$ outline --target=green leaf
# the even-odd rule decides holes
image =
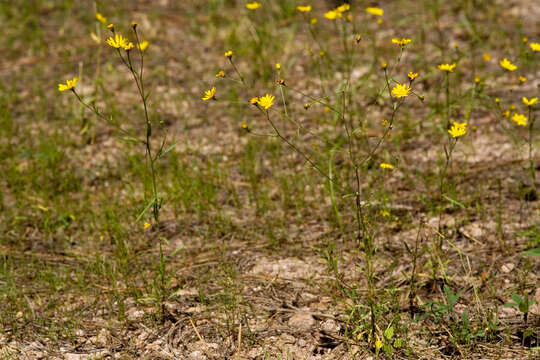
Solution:
[[[391,326],[385,330],[384,333],[384,337],[389,340],[393,338],[394,334],[394,330],[393,326]]]
[[[165,154],[169,152],[175,147],[177,143],[173,143],[175,144],[170,145],[168,148],[163,151],[162,151],[158,154],[158,158],[160,158],[164,156]]]
[[[155,198],[153,198],[147,205],[143,210],[138,216],[135,221],[136,222],[138,222],[142,217],[147,210],[154,204],[155,200]]]
[[[523,302],[523,298],[517,294],[515,293],[511,295],[511,298],[518,304],[522,303]]]
[[[453,204],[458,206],[464,209],[466,208],[466,206],[460,202],[448,196],[443,194],[443,197]]]
[[[530,250],[529,250],[525,252],[521,253],[521,256],[527,257],[534,256],[540,256],[540,248],[535,248]]]
[[[518,304],[513,302],[508,302],[504,304],[504,307],[513,307],[518,306]]]

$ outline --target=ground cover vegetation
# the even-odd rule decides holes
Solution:
[[[538,98],[540,83],[540,6],[527,1],[424,0],[366,1],[244,1],[224,0],[190,1],[9,0],[1,3],[0,131],[0,359],[37,358],[96,359],[114,358],[213,359],[533,359],[540,356],[540,235]]]

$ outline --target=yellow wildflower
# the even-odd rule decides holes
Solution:
[[[342,13],[336,10],[332,10],[327,12],[326,12],[324,16],[328,19],[333,20],[337,19],[342,17]]]
[[[520,83],[525,83],[527,79],[525,76],[520,76],[519,79]]]
[[[383,16],[384,12],[384,10],[380,8],[374,7],[369,7],[365,9],[366,12],[373,15],[379,16]]]
[[[260,2],[254,1],[255,2],[247,3],[246,4],[246,8],[250,10],[255,10],[262,6]]]
[[[128,47],[128,39],[119,34],[115,34],[114,37],[109,37],[106,41],[110,46],[118,49],[119,48],[124,48]]]
[[[128,44],[123,47],[123,48],[125,51],[129,51],[133,49],[134,48],[134,44],[131,42],[128,43]]]
[[[248,124],[246,122],[242,122],[241,125],[242,129],[248,130]]]
[[[233,53],[230,49],[228,52],[227,50],[224,54],[224,56],[230,59],[231,58],[232,58]]]
[[[417,76],[418,78],[418,73],[409,72],[407,76],[408,76],[408,77],[412,82]]]
[[[522,36],[522,41],[523,43],[527,43],[529,41],[528,37],[524,36],[523,38]]]
[[[137,24],[137,23],[138,22],[132,21],[131,20],[130,25],[133,29],[134,30],[136,30]]]
[[[143,41],[139,44],[138,43],[138,47],[141,51],[145,51],[147,49],[149,45],[149,41],[145,40]]]
[[[78,79],[79,78],[75,77],[71,80],[67,80],[66,83],[67,84],[58,84],[58,90],[61,92],[74,89]]]
[[[250,103],[253,105],[257,105],[259,100],[259,98],[257,97],[253,97],[250,99]]]
[[[489,62],[491,59],[491,55],[488,53],[483,53],[482,58],[483,56],[483,60],[486,62]]]
[[[281,70],[281,64],[280,63],[276,63],[275,67],[276,67],[277,70]]]
[[[221,78],[225,77],[225,72],[222,70],[221,70],[214,76],[217,78]]]
[[[204,96],[202,99],[204,101],[210,100],[211,99],[215,100],[216,87],[213,87],[209,90],[205,91]]]
[[[400,38],[402,39],[397,38],[393,38],[392,41],[392,43],[399,45],[400,47],[404,47],[411,42],[411,39],[405,38]]]
[[[538,102],[538,98],[536,97],[529,99],[528,99],[525,97],[522,98],[523,103],[529,107],[530,107],[537,103]]]
[[[503,116],[507,118],[510,117],[510,110],[506,110],[503,114]]]
[[[376,352],[378,352],[383,346],[383,341],[377,338],[376,342],[375,340],[375,344]]]
[[[497,103],[501,102],[500,101],[500,98],[496,97],[494,101]]]
[[[513,71],[517,69],[517,66],[513,64],[506,58],[504,58],[504,59],[500,61],[500,66],[509,71]]]
[[[448,132],[453,138],[457,138],[462,136],[466,134],[467,127],[467,123],[466,122],[462,123],[456,122],[454,121],[451,127],[452,128],[448,130]]]
[[[385,210],[381,210],[380,213],[383,217],[388,217],[390,216],[390,212],[389,212]]]
[[[411,89],[407,84],[397,84],[392,90],[392,95],[397,98],[407,97],[408,96]]]
[[[357,43],[357,44],[361,42],[362,38],[363,37],[359,34],[357,34],[355,35],[355,39]]]
[[[382,69],[386,69],[388,65],[386,61],[382,60],[384,61],[381,61],[381,67]]]
[[[343,4],[335,9],[337,11],[341,13],[342,13],[346,12],[350,10],[350,4],[346,3]]]
[[[317,22],[318,21],[317,18],[313,17],[315,18],[311,18],[310,23],[311,25],[315,25]]]
[[[539,52],[540,50],[540,43],[529,43],[530,47],[533,52]]]
[[[514,115],[512,117],[512,121],[513,121],[519,126],[526,126],[527,124],[528,119],[525,115],[516,113],[514,113]]]
[[[325,52],[322,50],[320,50],[319,53],[320,56],[323,57],[325,56]]]
[[[442,64],[438,65],[438,69],[443,70],[441,71],[453,72],[453,71],[456,66],[456,64],[454,63],[450,64]]]
[[[479,82],[480,84],[481,78],[477,76],[476,76],[474,78],[474,82],[478,84]]]
[[[107,29],[112,30],[110,31],[114,32],[114,24],[110,23],[112,24],[107,25]]]
[[[107,22],[106,16],[105,18],[101,13],[97,12],[95,15],[95,19],[101,23],[105,25]]]
[[[381,168],[386,169],[390,169],[390,170],[394,168],[395,167],[391,164],[387,163],[381,163],[380,166]]]
[[[312,8],[311,5],[307,5],[303,6],[300,5],[296,7],[297,11],[302,12],[310,12]]]
[[[143,229],[146,230],[151,227],[151,224],[147,222],[145,222],[143,226]]]
[[[266,95],[260,98],[259,97],[258,104],[263,107],[264,107],[265,110],[268,110],[274,103],[274,101],[275,97],[271,95],[267,94]]]
[[[515,108],[516,108],[514,104],[511,104],[510,106],[510,110],[515,110]]]

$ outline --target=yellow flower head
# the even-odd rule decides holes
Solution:
[[[317,18],[313,17],[315,18],[311,18],[310,20],[310,24],[312,25],[315,25],[317,22]]]
[[[519,126],[526,126],[527,124],[528,119],[525,115],[516,113],[514,113],[514,115],[512,117],[512,121],[513,121]]]
[[[481,78],[477,76],[476,76],[474,78],[474,82],[478,84],[479,82],[480,84]]]
[[[61,92],[68,90],[74,89],[78,79],[79,78],[75,77],[71,80],[67,80],[66,83],[67,84],[58,84],[58,90]]]
[[[259,98],[258,100],[258,104],[266,110],[268,110],[274,103],[274,101],[275,97],[271,95],[267,94],[264,96]]]
[[[438,69],[443,70],[441,71],[453,72],[453,71],[456,66],[456,64],[454,63],[450,64],[442,64],[438,65]]]
[[[303,6],[300,5],[296,7],[297,11],[302,12],[310,12],[312,8],[311,5],[307,5]]]
[[[253,97],[250,99],[250,103],[253,105],[258,105],[259,99],[258,97]]]
[[[105,18],[101,13],[97,12],[95,15],[95,19],[101,23],[105,25],[107,22],[106,16]]]
[[[346,12],[350,10],[350,4],[346,3],[343,4],[335,9],[337,11],[341,13],[342,13]]]
[[[222,70],[220,71],[215,75],[217,79],[218,78],[222,78],[225,77],[225,72]]]
[[[483,60],[486,62],[489,62],[491,59],[491,55],[488,53],[483,53],[482,58],[483,56]]]
[[[383,16],[384,12],[384,10],[380,8],[374,7],[367,7],[365,11],[370,14],[377,16]]]
[[[500,61],[500,66],[505,69],[509,71],[513,71],[517,69],[517,66],[513,64],[506,58],[504,58],[504,59]]]
[[[148,47],[149,46],[149,42],[146,40],[143,41],[139,43],[141,44],[138,44],[138,47],[141,51],[145,51]]]
[[[381,163],[380,166],[381,168],[386,169],[390,169],[390,170],[394,168],[395,167],[391,164],[387,163]]]
[[[130,42],[125,46],[122,48],[126,51],[129,51],[133,49],[134,48],[134,44],[131,42]]]
[[[389,217],[390,216],[390,212],[389,212],[385,210],[381,210],[380,212],[381,216],[385,217]]]
[[[246,4],[246,8],[250,10],[255,10],[262,6],[260,2],[254,1],[255,2],[247,3]]]
[[[408,76],[408,77],[412,82],[417,76],[418,78],[418,73],[409,72],[407,76]]]
[[[519,78],[519,82],[521,83],[525,83],[527,79],[525,76],[520,76]]]
[[[204,96],[202,99],[204,101],[210,100],[211,99],[215,100],[216,87],[213,87],[209,90],[205,91]]]
[[[467,123],[466,122],[462,123],[456,122],[454,121],[451,127],[448,131],[448,132],[453,138],[457,138],[462,136],[466,134],[467,127]]]
[[[110,23],[112,24],[107,25],[107,29],[111,30],[113,33],[115,29],[114,28],[114,24]]]
[[[342,17],[342,13],[336,10],[333,10],[326,12],[324,16],[326,17],[325,18],[332,20],[334,20]]]
[[[113,39],[113,37],[112,36],[107,39],[106,41],[110,46],[118,49],[119,48],[124,48],[128,47],[129,43],[128,44],[128,39],[119,34],[115,34]]]
[[[530,43],[529,45],[532,51],[535,52],[539,52],[540,50],[540,43]]]
[[[145,222],[143,226],[143,229],[146,230],[151,227],[151,224],[147,222]]]
[[[277,70],[281,70],[281,64],[280,63],[276,63],[275,67],[276,67]]]
[[[529,99],[528,99],[525,97],[523,97],[522,100],[524,104],[530,107],[532,106],[538,102],[538,98],[536,97]]]
[[[382,69],[386,69],[388,65],[386,61],[382,60],[384,61],[381,61],[381,67]]]
[[[396,84],[396,85],[392,90],[392,95],[397,98],[407,97],[409,94],[411,90],[411,88],[406,84]]]
[[[400,47],[404,47],[411,42],[411,39],[405,38],[400,38],[402,39],[397,38],[393,38],[392,41],[392,43],[399,45]]]
[[[230,49],[228,52],[227,50],[224,54],[224,56],[230,59],[231,58],[232,58],[233,53]]]
[[[242,122],[241,125],[242,129],[243,129],[247,130],[248,128],[248,124],[246,122]]]

